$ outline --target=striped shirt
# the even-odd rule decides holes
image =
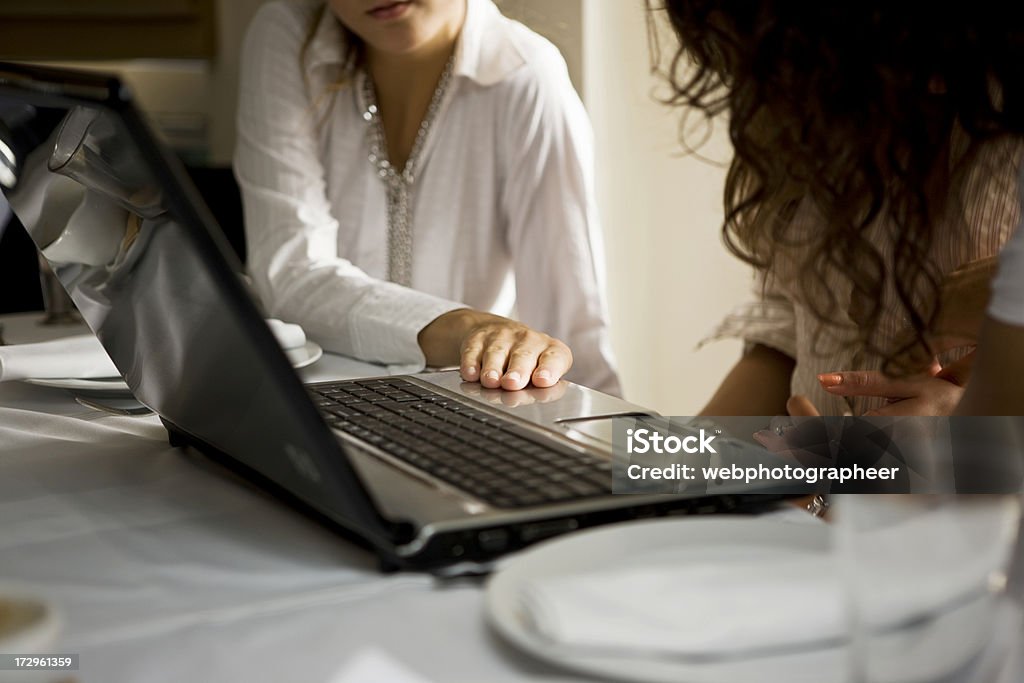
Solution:
[[[804,301],[797,272],[806,252],[779,248],[771,273],[756,273],[755,299],[734,309],[702,343],[724,338],[741,338],[749,345],[762,344],[790,356],[796,362],[791,382],[791,394],[807,396],[824,415],[858,414],[885,405],[885,398],[833,396],[822,389],[816,377],[821,373],[851,370],[881,370],[885,358],[868,353],[851,342],[857,306],[849,280],[839,272],[827,272],[825,280],[836,304],[830,324],[822,324]],[[942,279],[942,310],[953,310],[968,321],[970,340],[961,333],[939,348],[942,365],[963,356],[976,339],[977,327],[985,311],[988,285],[995,270],[996,259],[1022,219],[1018,179],[1024,145],[1015,142],[990,145],[979,152],[946,216],[936,227],[930,258],[936,274]],[[1018,235],[1011,253],[1005,254],[991,307],[994,316],[1013,309],[1017,324],[1024,324],[1024,239]],[[894,285],[887,285],[875,337],[884,349],[898,349],[913,331],[897,301]],[[794,219],[794,235],[813,234],[822,219],[805,201]],[[891,253],[890,225],[883,217],[869,229],[868,237],[883,255]],[[981,272],[983,277],[966,277]]]

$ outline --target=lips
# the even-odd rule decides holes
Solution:
[[[411,4],[411,0],[391,0],[380,4],[367,12],[372,17],[379,20],[386,20],[395,19],[403,15],[408,9]]]

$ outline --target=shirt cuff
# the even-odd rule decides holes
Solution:
[[[349,312],[350,335],[356,357],[377,361],[388,365],[391,373],[408,374],[422,371],[427,363],[418,342],[418,334],[427,325],[441,315],[454,310],[467,308],[465,304],[448,300],[390,283],[386,283],[374,288],[359,300]]]
[[[734,309],[707,335],[698,344],[698,349],[711,342],[727,339],[740,339],[746,342],[746,351],[754,344],[760,344],[774,349],[792,358],[796,358],[796,347],[795,316],[791,306],[787,303],[763,300],[746,303]]]

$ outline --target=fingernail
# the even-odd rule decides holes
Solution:
[[[463,368],[462,373],[465,376],[473,376],[477,374],[477,368],[473,366],[468,366]]]
[[[493,381],[499,381],[500,375],[497,371],[493,370],[488,370],[490,371],[485,372],[483,376],[485,380],[486,379]]]
[[[843,383],[843,378],[841,374],[828,373],[830,374],[819,374],[817,377],[822,386],[826,388],[838,386]]]
[[[542,380],[551,380],[551,373],[547,370],[539,370],[536,374],[536,378]]]
[[[513,371],[506,374],[505,379],[517,384],[521,381],[521,376],[517,371]]]

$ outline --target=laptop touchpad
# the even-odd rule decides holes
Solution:
[[[613,442],[613,421],[617,418],[636,418],[650,415],[643,413],[628,412],[619,414],[594,417],[586,417],[557,420],[557,424],[572,438],[582,441],[591,440],[599,441],[610,446]]]

